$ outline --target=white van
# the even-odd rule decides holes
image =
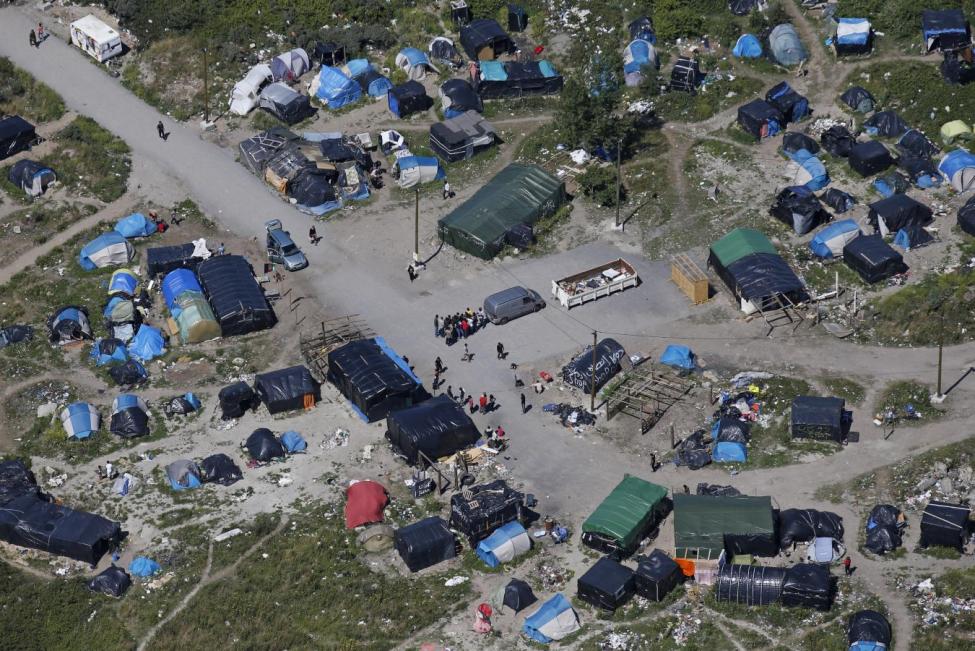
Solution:
[[[119,33],[93,15],[90,14],[70,24],[70,35],[72,44],[82,49],[98,61],[103,62],[123,52],[123,44]]]

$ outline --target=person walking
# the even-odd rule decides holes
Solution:
[[[473,396],[468,396],[467,403],[469,409],[469,413],[472,415],[478,411],[478,404],[474,402]]]
[[[496,348],[497,350],[497,359],[502,360],[505,358],[505,353],[503,344],[499,341]]]
[[[489,394],[488,397],[488,406],[487,404],[488,411],[492,412],[497,409],[497,405],[495,397],[493,394]]]
[[[465,399],[465,391],[463,387],[459,387],[459,401],[462,402],[466,402]]]
[[[317,232],[316,228],[313,224],[309,229],[309,236],[310,242],[314,245],[318,244]]]
[[[851,556],[847,556],[843,562],[844,572],[847,577],[851,576],[853,572]]]
[[[438,337],[440,332],[440,319],[438,313],[434,318],[435,337]]]
[[[450,385],[449,384],[446,390],[446,395],[452,400],[456,399],[452,390],[452,386]]]
[[[447,200],[449,197],[451,192],[449,183],[446,179],[443,185],[443,200]]]
[[[526,413],[526,397],[523,391],[520,395],[521,412],[524,414]]]
[[[222,241],[217,249],[216,255],[221,256],[225,254],[225,245]]]
[[[651,472],[655,472],[659,469],[660,465],[658,464],[655,451],[650,454],[650,460]]]
[[[435,370],[437,374],[442,374],[445,369],[442,362],[441,358],[438,356],[435,360]]]
[[[37,38],[35,31],[31,28],[29,35],[29,43],[31,47],[38,47],[38,43]]]
[[[414,265],[409,265],[408,268],[408,275],[411,283],[415,282],[416,276],[416,272],[413,266]]]
[[[157,122],[157,133],[159,138],[165,140],[167,139],[167,135],[165,131],[165,128],[161,120]]]

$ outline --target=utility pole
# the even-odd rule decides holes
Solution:
[[[413,262],[419,262],[419,199],[420,195],[419,186],[415,190],[415,220]]]
[[[208,94],[208,48],[204,46],[202,51],[203,55],[203,71],[204,93],[204,122],[209,124],[210,120]]]
[[[597,355],[596,351],[597,343],[597,331],[593,330],[593,336],[592,357],[591,378],[591,412],[595,413],[596,385],[596,371]]]
[[[943,399],[944,396],[942,392],[942,370],[943,352],[944,336],[945,320],[943,306],[943,302],[939,308],[940,316],[940,328],[938,350],[938,365],[937,386],[936,395],[939,399]]]
[[[621,200],[621,157],[622,139],[618,139],[617,156],[616,177],[616,227],[617,229],[621,228],[620,212],[621,208],[620,204]]]

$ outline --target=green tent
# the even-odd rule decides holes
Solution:
[[[610,553],[612,546],[627,551],[632,551],[655,518],[667,495],[667,489],[634,476],[625,475],[623,479],[603,501],[582,525],[582,541],[592,547]]]
[[[733,497],[683,494],[675,494],[673,502],[676,558],[718,558],[723,550],[733,554],[753,554],[763,556],[775,555],[778,551],[771,497],[737,496]]]
[[[969,141],[973,139],[973,133],[971,128],[962,120],[954,120],[944,124],[941,128],[941,137],[944,144],[949,146],[953,144],[957,141]]]
[[[730,232],[711,246],[711,255],[725,268],[738,260],[755,253],[766,253],[778,255],[777,251],[765,235],[757,230],[745,228],[737,228]]]
[[[522,224],[532,225],[539,220],[555,213],[567,200],[564,183],[556,177],[534,165],[512,164],[502,170],[469,199],[438,222],[438,232],[443,242],[472,255],[488,260],[498,254],[504,246],[506,233],[513,227]]]

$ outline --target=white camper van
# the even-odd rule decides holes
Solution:
[[[94,16],[90,14],[70,24],[70,35],[72,43],[86,52],[98,61],[103,62],[122,53],[123,46],[120,34],[115,30]]]

